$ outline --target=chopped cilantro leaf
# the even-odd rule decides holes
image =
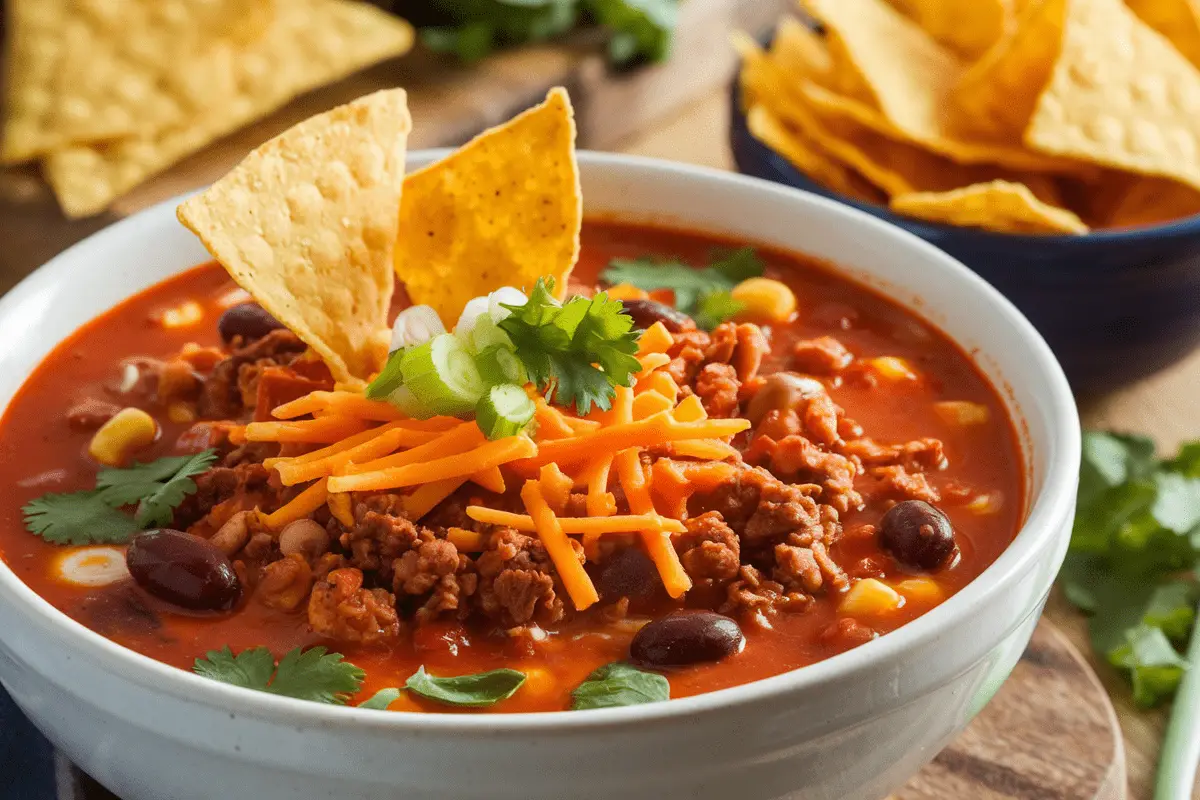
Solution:
[[[46,494],[29,502],[22,508],[26,529],[53,544],[68,545],[97,544],[120,544],[126,542],[141,529],[130,516],[110,506],[101,491],[92,490],[63,494]]]
[[[126,543],[136,532],[152,526],[162,526],[171,524],[174,510],[197,487],[192,477],[208,470],[217,457],[215,451],[207,450],[190,456],[168,457],[122,469],[105,469],[97,475],[97,489],[64,494],[47,494],[33,500],[22,509],[27,530],[54,544]],[[119,508],[137,504],[136,512],[132,518]]]
[[[1070,601],[1090,615],[1089,626],[1093,648],[1110,663],[1129,672],[1135,702],[1148,707],[1171,698],[1187,664],[1175,645],[1184,643],[1193,627],[1200,590],[1193,573],[1200,560],[1200,446],[1186,445],[1175,459],[1160,461],[1155,458],[1153,443],[1146,438],[1101,432],[1085,432],[1078,503],[1070,548],[1058,581]]]
[[[325,647],[317,646],[304,650],[298,647],[288,652],[277,664],[269,649],[261,646],[244,650],[235,656],[227,645],[223,650],[208,652],[205,658],[195,660],[193,671],[205,677],[238,686],[283,696],[329,704],[343,704],[360,689],[365,676],[363,670],[343,660],[343,655],[336,653],[328,653]]]
[[[378,710],[387,710],[389,706],[399,698],[402,692],[399,688],[392,687],[382,689],[377,692],[370,698],[363,702],[358,704],[359,708]]]
[[[598,23],[608,28],[612,33],[608,46],[609,60],[618,67],[639,59],[662,61],[670,55],[671,35],[676,26],[677,0],[585,0],[585,5]]]
[[[114,506],[138,504],[134,519],[141,528],[171,524],[174,509],[189,495],[197,490],[192,477],[206,472],[216,460],[216,452],[210,449],[193,455],[161,458],[149,463],[137,464],[129,468],[102,470],[97,477],[97,485],[105,501]]]
[[[629,664],[616,662],[603,666],[593,671],[572,693],[572,710],[581,710],[616,707],[664,701],[670,699],[670,686],[668,680],[660,674],[641,670]]]
[[[489,707],[509,698],[522,686],[526,679],[525,673],[505,668],[472,674],[446,677],[434,676],[425,671],[424,665],[406,681],[406,688],[419,696],[448,705],[477,708]]]
[[[554,280],[539,279],[524,306],[503,306],[513,312],[498,325],[512,340],[517,357],[525,367],[531,380],[551,399],[563,405],[574,405],[580,415],[587,414],[593,405],[608,410],[616,386],[629,386],[640,365],[636,358],[638,335],[622,304],[601,292],[592,298],[574,297],[561,306],[553,297]]]
[[[752,248],[745,247],[722,255],[708,267],[698,269],[676,260],[658,262],[650,258],[628,259],[614,259],[601,275],[601,279],[613,285],[626,283],[646,291],[667,289],[674,293],[676,308],[692,316],[700,327],[710,329],[737,313],[742,308],[728,294],[742,280],[763,275],[764,266]]]

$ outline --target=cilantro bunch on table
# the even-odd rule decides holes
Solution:
[[[745,247],[726,253],[718,253],[709,266],[699,269],[678,260],[659,261],[648,257],[633,259],[614,259],[599,277],[611,285],[628,284],[645,291],[670,290],[674,295],[676,308],[692,317],[700,328],[710,330],[743,310],[744,306],[730,295],[733,288],[746,279],[763,276],[764,266],[752,247]]]
[[[440,23],[421,28],[422,40],[433,50],[454,55],[466,62],[479,60],[498,48],[547,40],[583,25],[597,25],[607,33],[609,60],[618,67],[640,61],[661,61],[669,55],[672,35],[676,24],[678,0],[432,0],[418,21],[432,19]]]
[[[1089,630],[1094,649],[1111,664],[1129,674],[1135,703],[1150,708],[1172,697],[1188,665],[1183,652],[1194,622],[1196,602],[1200,599],[1195,570],[1200,561],[1200,443],[1187,444],[1174,458],[1158,460],[1150,439],[1104,432],[1085,432],[1078,503],[1070,548],[1058,582],[1071,602],[1090,615]]]

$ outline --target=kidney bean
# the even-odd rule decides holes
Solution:
[[[236,336],[240,336],[247,341],[261,338],[276,329],[283,328],[282,324],[258,304],[250,302],[230,307],[221,316],[218,322],[218,330],[224,342],[229,342]]]
[[[632,599],[648,599],[654,596],[662,584],[656,567],[647,555],[637,547],[628,547],[619,551],[603,564],[598,577],[599,590],[604,599],[613,600],[622,597],[628,597]]]
[[[217,611],[230,610],[241,597],[241,585],[234,568],[224,553],[207,540],[168,528],[141,533],[130,542],[126,555],[127,566],[135,582],[151,595],[178,606],[193,610]]]
[[[951,522],[943,512],[928,503],[918,500],[907,500],[898,503],[884,514],[879,527],[880,544],[902,564],[911,568],[930,571],[938,569],[949,561],[956,548],[954,531]]]
[[[688,666],[694,664],[717,661],[741,651],[745,642],[743,633],[735,620],[712,612],[704,611],[676,611],[652,621],[640,629],[631,643],[630,654],[634,661],[650,667]]]
[[[652,300],[629,299],[621,301],[625,310],[633,320],[635,328],[645,330],[657,322],[661,322],[672,333],[695,330],[696,326],[694,321],[686,314],[670,306]]]

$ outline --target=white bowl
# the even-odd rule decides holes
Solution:
[[[893,633],[810,667],[746,685],[660,704],[575,713],[476,715],[390,713],[325,706],[248,691],[195,676],[120,647],[61,614],[27,588],[7,567],[0,567],[0,682],[50,740],[92,775],[127,800],[204,800],[215,797],[253,797],[257,800],[478,798],[524,800],[539,798],[802,798],[806,800],[876,800],[900,785],[941,749],[991,697],[1026,645],[1064,554],[1073,515],[1080,447],[1078,418],[1067,383],[1046,344],[1012,305],[962,265],[912,235],[841,204],[756,179],[651,160],[584,152],[580,157],[587,211],[668,222],[770,244],[832,260],[850,277],[880,288],[939,327],[976,356],[1018,422],[1030,501],[1026,523],[1016,540],[989,569],[949,601]],[[116,224],[56,257],[0,300],[0,402],[7,404],[21,383],[58,341],[123,298],[208,257],[197,240],[176,222],[172,200]],[[438,154],[422,152],[410,161],[423,164]]]

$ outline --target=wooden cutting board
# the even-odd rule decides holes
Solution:
[[[1114,712],[1105,691],[1084,659],[1053,625],[1044,619],[1008,681],[957,741],[936,756],[927,767],[891,800],[1125,800],[1124,748]],[[110,793],[62,761],[59,800],[118,800]]]

